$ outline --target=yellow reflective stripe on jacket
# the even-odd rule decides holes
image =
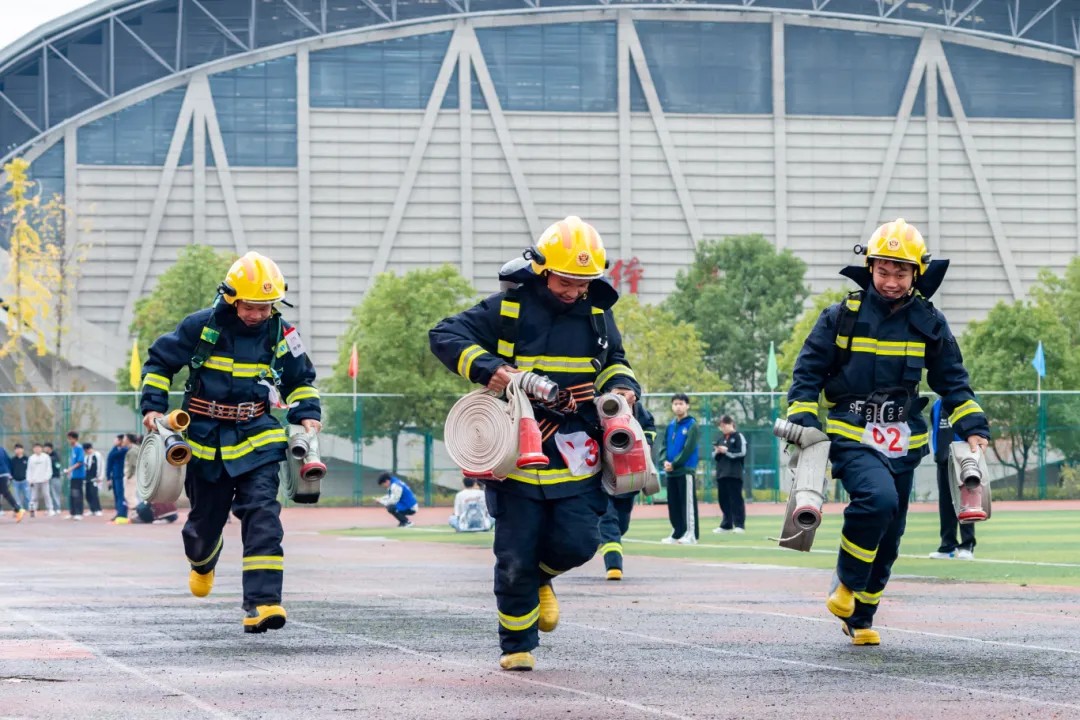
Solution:
[[[912,434],[909,441],[909,449],[917,449],[926,446],[929,441],[929,432],[926,433]]]
[[[565,373],[596,373],[590,357],[550,356],[519,356],[516,362],[518,368],[525,371],[560,372]]]
[[[857,426],[832,418],[828,418],[826,424],[826,432],[840,436],[861,443],[863,434],[864,428]]]
[[[610,366],[602,371],[595,380],[595,384],[598,390],[604,386],[611,379],[619,375],[624,375],[636,381],[636,377],[629,366],[621,364],[616,364]]]
[[[848,309],[856,312],[860,309],[861,305],[861,299],[848,297],[845,301],[845,303]]]
[[[851,342],[851,351],[884,356],[892,356],[925,357],[925,343],[917,341],[889,341],[866,337],[852,337]]]
[[[202,445],[188,438],[187,443],[191,447],[193,456],[199,459],[206,460],[215,460],[217,448]]]
[[[170,389],[170,383],[169,379],[161,375],[153,373],[147,373],[143,379],[143,387],[150,386],[168,392]]]
[[[956,422],[970,414],[984,412],[980,405],[974,400],[969,399],[954,409],[953,413],[948,418],[950,425],[955,425]]]
[[[513,358],[515,344],[502,339],[497,340],[497,353],[501,356],[508,358]]]
[[[520,304],[519,302],[503,299],[501,302],[500,311],[500,315],[515,319],[519,318],[520,310]]]
[[[855,598],[864,604],[873,605],[878,605],[880,601],[883,591],[880,591],[872,593],[863,591],[856,591],[853,593]]]
[[[470,376],[471,368],[474,361],[486,352],[483,348],[478,345],[470,345],[464,349],[459,357],[457,365],[457,373],[467,379],[471,379]]]
[[[877,549],[872,550],[863,548],[857,545],[843,535],[841,537],[841,549],[856,559],[868,563],[872,563],[876,557]]]
[[[787,417],[791,417],[798,414],[805,413],[810,413],[816,415],[818,411],[818,402],[800,401],[795,401],[790,404],[787,411]]]
[[[235,460],[248,454],[261,447],[279,442],[283,443],[287,442],[286,431],[281,427],[270,429],[249,437],[237,445],[220,447],[222,460]]]
[[[250,378],[258,377],[262,372],[270,373],[270,366],[266,364],[256,363],[237,363],[231,358],[220,356],[210,356],[203,366],[204,369],[215,370],[230,374],[235,377]]]
[[[593,477],[596,473],[592,473],[581,475],[576,475],[566,468],[559,469],[546,469],[526,470],[519,472],[511,472],[507,478],[533,485],[543,486],[583,480]]]
[[[602,555],[606,554],[609,552],[616,552],[622,555],[622,545],[618,542],[611,542],[603,544],[597,552]]]
[[[316,399],[320,398],[319,390],[311,386],[299,386],[291,393],[286,397],[286,404],[290,405],[296,402],[307,399]]]
[[[189,564],[194,567],[204,566],[212,561],[220,551],[223,545],[223,536],[220,536],[214,548],[206,558],[197,561],[190,558],[188,558]]]
[[[498,612],[500,625],[508,630],[515,631],[521,631],[526,630],[538,621],[540,609],[538,604],[535,609],[524,615],[520,616],[513,616],[502,612]]]

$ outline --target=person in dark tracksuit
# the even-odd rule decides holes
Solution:
[[[190,372],[182,407],[192,416],[186,436],[192,452],[184,487],[192,506],[181,535],[190,567],[189,588],[197,598],[210,594],[223,543],[222,531],[231,510],[242,523],[244,632],[259,633],[283,627],[287,616],[281,604],[283,573],[282,528],[278,501],[279,465],[285,459],[286,431],[269,412],[274,406],[288,405],[287,421],[316,433],[321,427],[321,409],[314,371],[296,329],[283,321],[274,304],[284,300],[286,284],[278,266],[268,258],[251,251],[232,264],[213,307],[189,315],[175,329],[154,341],[143,369],[141,405],[147,430],[153,432],[155,420],[168,410],[168,392],[174,375],[187,366]]]
[[[662,543],[696,544],[699,537],[698,506],[696,494],[695,475],[699,459],[698,448],[698,428],[695,418],[689,415],[689,396],[679,392],[672,398],[672,409],[675,417],[668,425],[660,453],[667,476],[667,504],[669,519],[673,529],[669,537],[662,539]]]
[[[937,470],[938,500],[941,542],[937,550],[928,556],[933,559],[946,559],[953,558],[967,560],[974,559],[974,549],[976,544],[974,523],[960,524],[953,504],[950,486],[951,482],[949,467],[950,463],[950,446],[952,442],[961,440],[954,431],[947,417],[941,413],[942,403],[940,398],[934,402],[931,414],[931,428],[937,430],[930,436]],[[959,527],[960,542],[957,542],[957,531]]]
[[[899,219],[878,228],[865,249],[865,266],[851,266],[841,272],[863,289],[823,311],[800,352],[794,368],[787,417],[791,423],[818,428],[818,400],[821,393],[829,410],[825,429],[832,442],[830,453],[834,477],[839,477],[851,500],[845,511],[836,571],[826,607],[844,622],[843,629],[855,645],[878,645],[881,636],[871,627],[903,536],[915,468],[928,450],[929,438],[918,389],[925,368],[929,386],[942,397],[943,408],[957,433],[976,449],[988,445],[989,426],[970,386],[958,345],[943,314],[927,300],[939,288],[949,262],[931,260],[919,230]]]
[[[720,418],[720,429],[723,436],[716,441],[713,448],[716,467],[716,479],[719,503],[722,513],[721,525],[712,532],[719,534],[728,532],[745,533],[745,502],[743,496],[743,470],[747,447],[745,437],[736,430],[734,419],[727,414]]]
[[[600,446],[602,436],[593,399],[598,393],[617,392],[633,406],[641,390],[626,359],[612,309],[619,295],[603,277],[607,257],[600,236],[592,226],[572,216],[549,227],[524,255],[527,262],[508,263],[500,276],[508,288],[468,310],[439,322],[429,333],[431,350],[449,369],[500,394],[511,380],[511,372],[526,370],[547,375],[562,388],[553,407],[534,402],[548,468],[513,471],[504,481],[485,481],[485,497],[489,513],[495,520],[495,592],[498,609],[502,669],[531,670],[536,664],[531,652],[539,643],[538,631],[551,632],[559,620],[559,607],[551,582],[555,577],[590,560],[599,546],[598,519],[607,510],[607,497],[600,485]]]
[[[125,434],[116,435],[116,440],[106,459],[106,479],[114,495],[115,516],[109,521],[118,524],[124,524],[128,522],[128,510],[124,495],[124,472],[125,458],[130,449],[124,445]]]
[[[623,576],[623,552],[621,540],[628,530],[632,511],[638,491],[609,497],[607,509],[599,520],[600,546],[599,551],[604,560],[607,580],[621,581]],[[656,436],[655,420],[652,415],[640,402],[634,406],[634,414],[643,431],[651,453]]]

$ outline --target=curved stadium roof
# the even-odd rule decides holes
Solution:
[[[355,30],[415,23],[441,18],[489,13],[531,13],[611,6],[610,0],[96,0],[84,8],[54,20],[0,51],[0,152],[5,158],[23,150],[43,133],[108,100],[176,73],[262,48]],[[635,3],[638,7],[719,8],[868,19],[879,22],[937,27],[1080,56],[1080,0],[936,0],[934,4],[913,0],[742,0],[736,4],[671,0],[652,3]]]

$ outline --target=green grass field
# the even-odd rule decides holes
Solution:
[[[894,567],[894,575],[911,575],[949,580],[999,583],[1080,586],[1080,518],[1075,511],[1023,511],[1010,513],[995,513],[991,519],[977,527],[976,561],[932,560],[926,556],[938,547],[938,519],[936,513],[917,513],[909,515],[900,558]],[[665,520],[635,520],[623,542],[626,556],[642,555],[681,558],[694,561],[757,564],[827,569],[834,567],[842,517],[836,511],[828,512],[817,534],[812,553],[803,553],[779,548],[769,537],[776,537],[780,530],[780,517],[748,517],[746,534],[712,534],[713,524],[703,527],[700,542],[697,546],[663,545],[658,541],[671,532]],[[388,528],[338,530],[339,534],[393,539],[409,542],[435,542],[490,547],[494,533],[457,534],[451,528],[419,527],[406,529]]]

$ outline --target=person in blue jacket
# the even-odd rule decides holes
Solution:
[[[414,524],[408,517],[416,513],[418,504],[415,494],[405,482],[388,472],[382,472],[377,479],[378,485],[386,489],[388,494],[377,499],[398,522],[398,527],[410,527]]]
[[[856,246],[856,252],[866,255],[865,265],[845,268],[842,272],[862,289],[823,311],[796,360],[789,394],[788,421],[819,429],[819,394],[829,411],[825,429],[831,440],[832,476],[839,478],[851,500],[846,509],[833,585],[826,604],[830,612],[843,620],[843,629],[855,645],[878,645],[881,635],[871,628],[903,536],[915,469],[929,448],[928,426],[921,413],[927,402],[918,396],[924,369],[929,387],[942,397],[943,410],[956,432],[975,448],[985,448],[990,434],[987,420],[970,386],[960,350],[943,314],[927,300],[939,288],[949,262],[931,259],[918,229],[901,219],[879,226],[866,247]]]
[[[278,491],[280,463],[285,459],[286,431],[269,410],[287,405],[287,421],[316,433],[321,427],[321,410],[314,369],[296,329],[283,320],[274,305],[285,300],[286,284],[280,269],[271,259],[251,251],[231,265],[213,306],[187,316],[174,331],[161,336],[152,344],[142,371],[141,407],[147,432],[155,431],[155,421],[168,411],[172,378],[185,367],[189,371],[182,408],[192,416],[186,437],[192,451],[184,487],[192,506],[181,535],[190,566],[189,587],[193,595],[203,598],[210,593],[223,545],[223,529],[231,509],[240,521],[243,543],[243,631],[253,634],[283,627],[287,616],[281,602],[284,564]]]
[[[609,497],[607,509],[600,519],[599,528],[601,545],[599,551],[604,560],[607,581],[621,581],[623,577],[623,551],[621,540],[628,530],[632,511],[639,491]],[[635,417],[642,428],[651,453],[656,436],[655,418],[641,403],[636,403],[633,410]]]
[[[953,430],[946,416],[942,415],[942,402],[940,398],[933,404],[931,415],[931,443],[936,465],[937,474],[940,539],[940,544],[937,550],[928,556],[932,559],[950,559],[973,560],[976,542],[974,523],[960,523],[952,500],[950,470],[950,452],[949,447],[952,442],[962,440]],[[958,543],[957,539],[958,528],[960,539]]]
[[[612,311],[619,294],[603,277],[607,264],[606,252],[597,230],[574,215],[550,226],[524,255],[528,263],[505,267],[501,277],[509,287],[461,313],[439,322],[429,333],[431,350],[450,370],[501,395],[515,372],[526,370],[545,374],[562,389],[552,405],[533,404],[543,440],[542,450],[551,463],[545,468],[514,471],[505,480],[484,482],[488,511],[495,520],[495,592],[498,608],[502,669],[531,670],[536,664],[531,652],[539,643],[538,631],[551,632],[559,621],[559,606],[551,583],[555,577],[587,562],[599,547],[598,518],[607,510],[607,498],[601,487],[600,430],[598,414],[592,400],[597,393],[618,392],[633,406],[641,390],[625,356]]]

